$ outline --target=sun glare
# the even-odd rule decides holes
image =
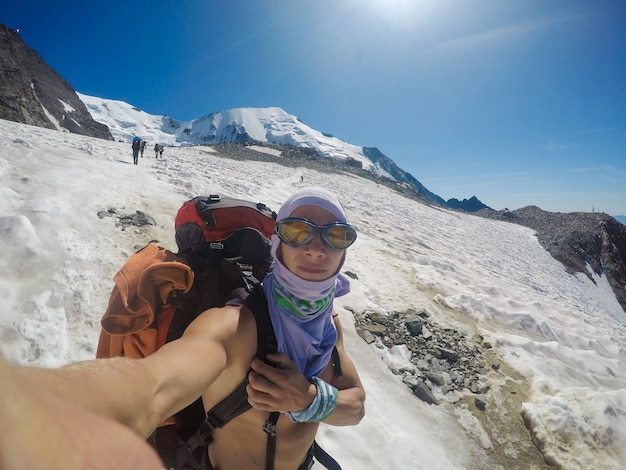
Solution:
[[[362,0],[359,2],[373,11],[380,19],[398,23],[406,23],[410,22],[426,7],[434,0]]]

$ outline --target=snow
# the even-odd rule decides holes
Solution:
[[[64,111],[70,113],[75,111],[75,109],[69,104],[60,99],[59,100],[63,107]]]
[[[391,352],[366,343],[355,333],[353,313],[368,309],[385,315],[410,308],[426,309],[435,321],[482,335],[515,373],[526,378],[530,387],[520,410],[548,460],[568,469],[600,468],[617,469],[626,466],[626,317],[604,277],[594,276],[595,284],[583,275],[570,275],[539,245],[531,229],[431,207],[407,199],[374,182],[346,174],[328,175],[304,168],[292,169],[266,162],[239,162],[223,158],[211,147],[168,147],[162,159],[155,160],[151,151],[134,167],[129,143],[107,141],[0,120],[0,293],[4,301],[0,321],[1,350],[14,362],[52,367],[93,357],[114,274],[134,251],[152,240],[174,250],[173,219],[180,204],[198,194],[218,193],[264,202],[276,211],[289,194],[306,184],[327,187],[340,197],[360,237],[349,251],[344,269],[357,274],[350,294],[336,300],[345,331],[346,347],[361,375],[367,394],[365,419],[355,427],[322,426],[318,440],[347,470],[366,468],[407,469],[474,469],[497,468],[488,455],[496,441],[491,428],[467,407],[449,404],[429,405],[416,398],[389,367],[401,368],[407,364],[407,351],[400,347]],[[98,217],[98,213],[111,208],[130,215],[138,209],[155,218],[157,226],[121,228],[114,217]],[[134,110],[142,118],[147,140],[167,138],[156,123]],[[503,402],[498,393],[497,375],[491,373],[493,400]]]
[[[164,120],[164,116],[157,116],[146,113],[122,101],[114,100],[106,100],[77,93],[92,115],[98,115],[98,121],[108,126],[115,140],[127,141],[136,136],[143,138],[150,136],[153,143],[157,142],[170,145],[176,142],[176,136],[162,131],[165,126]]]
[[[280,157],[282,155],[282,151],[276,149],[263,147],[264,146],[255,145],[251,145],[247,147],[258,152],[264,153],[272,155],[276,157]]]

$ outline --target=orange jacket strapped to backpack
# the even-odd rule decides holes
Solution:
[[[167,305],[168,297],[173,291],[188,292],[192,287],[194,278],[193,271],[182,259],[160,246],[149,244],[132,256],[114,277],[115,286],[112,291],[107,309],[101,321],[103,327],[97,350],[97,357],[124,356],[134,358],[145,357],[157,351],[157,327],[153,324],[156,311]],[[164,343],[164,339],[160,343]]]

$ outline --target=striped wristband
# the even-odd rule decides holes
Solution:
[[[316,385],[316,395],[313,401],[309,407],[303,410],[295,412],[287,412],[292,421],[301,423],[308,422],[321,422],[328,418],[335,408],[337,403],[338,391],[335,387],[327,383],[318,377],[314,376],[309,380]]]

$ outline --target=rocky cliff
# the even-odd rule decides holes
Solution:
[[[74,133],[112,140],[111,134],[106,126],[95,121],[75,92],[72,86],[60,76],[32,49],[24,42],[17,32],[0,24],[0,118],[45,128],[64,130]]]

